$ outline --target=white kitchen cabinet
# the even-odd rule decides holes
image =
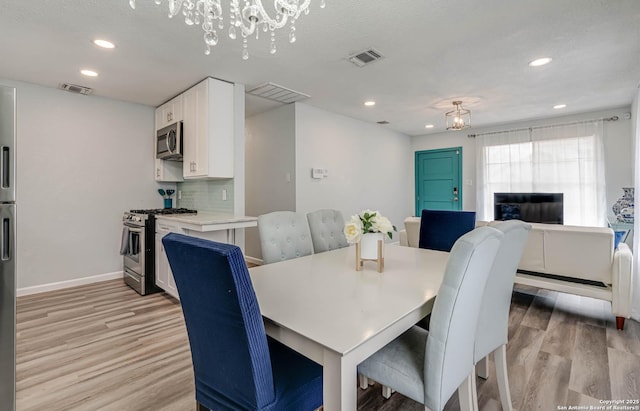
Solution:
[[[161,288],[168,294],[179,300],[178,292],[170,266],[161,240],[167,234],[173,232],[218,242],[236,244],[236,230],[257,226],[257,217],[237,216],[224,213],[200,212],[196,215],[187,215],[177,214],[157,216],[156,222],[155,255],[156,285]]]
[[[155,114],[156,127],[156,131],[169,125],[179,121],[183,120],[183,98],[182,94],[177,96],[171,100],[158,107]]]
[[[194,178],[232,178],[234,165],[234,130],[233,123],[234,97],[233,84],[211,78],[208,78],[183,93],[183,118],[184,122],[183,135],[184,154],[183,159],[183,175],[185,179]]]
[[[174,161],[158,159],[156,157],[155,162],[155,180],[159,182],[180,182],[184,181],[183,174],[183,161]]]
[[[179,300],[178,293],[170,266],[161,239],[170,232],[178,232],[180,231],[179,227],[175,227],[164,224],[157,223],[155,242],[155,246],[156,254],[155,258],[156,264],[156,285],[164,290],[168,294]]]

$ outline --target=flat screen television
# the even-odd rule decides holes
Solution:
[[[504,220],[517,219],[528,222],[539,223],[563,224],[563,193],[494,193],[494,220]]]

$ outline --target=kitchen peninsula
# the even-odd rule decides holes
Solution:
[[[192,236],[225,243],[236,244],[236,230],[251,227],[257,226],[257,217],[239,216],[227,213],[200,211],[196,215],[165,215],[157,216],[156,223],[156,235],[155,239],[156,245],[156,285],[163,289],[166,293],[178,299],[178,294],[171,270],[161,241],[164,236],[171,232]]]

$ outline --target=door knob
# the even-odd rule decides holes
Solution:
[[[459,200],[458,197],[454,197],[453,200],[454,201],[458,201]]]

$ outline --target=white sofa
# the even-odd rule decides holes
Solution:
[[[630,317],[632,302],[632,255],[628,246],[621,242],[614,251],[614,233],[612,229],[601,227],[586,227],[532,223],[532,228],[519,265],[519,269],[515,279],[516,283],[610,301],[612,306],[612,312],[616,317],[617,329],[623,329],[625,319]],[[405,220],[405,229],[400,232],[400,245],[418,247],[420,224],[420,217],[410,217]],[[480,221],[475,226],[494,224]]]

